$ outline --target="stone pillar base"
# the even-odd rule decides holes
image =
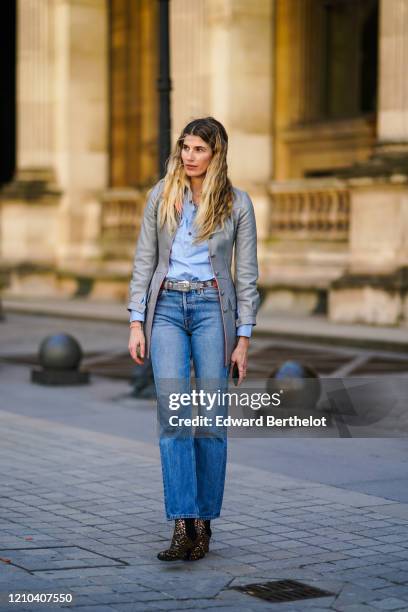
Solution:
[[[395,326],[408,324],[408,266],[403,266],[392,272],[381,274],[357,273],[346,273],[332,283],[329,291],[328,308],[329,320],[340,323],[362,323],[374,325],[386,325]]]
[[[54,181],[54,175],[51,169],[45,168],[34,168],[18,171],[13,181],[3,187],[0,193],[1,221],[0,230],[0,259],[7,264],[27,261],[52,264],[55,259],[55,248],[58,243],[58,224],[61,193]]]

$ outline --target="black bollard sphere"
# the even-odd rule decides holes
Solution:
[[[267,391],[269,394],[281,392],[281,404],[280,408],[284,410],[295,410],[299,412],[299,416],[303,416],[302,412],[307,412],[315,409],[320,397],[321,391],[321,385],[318,374],[312,367],[293,360],[288,360],[273,369],[267,381]]]
[[[39,363],[42,369],[33,369],[31,372],[31,381],[39,384],[48,385],[72,385],[85,384],[89,382],[89,373],[85,371],[80,371],[79,367],[82,357],[82,350],[80,344],[73,336],[63,333],[59,333],[48,336],[41,342],[38,353]]]
[[[42,342],[39,349],[39,361],[41,366],[46,369],[55,370],[70,370],[77,369],[82,358],[82,350],[77,340],[71,335],[63,333],[47,336]]]

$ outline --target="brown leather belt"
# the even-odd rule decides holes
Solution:
[[[203,281],[192,281],[184,280],[178,281],[174,280],[164,279],[161,285],[160,289],[165,289],[181,291],[185,292],[194,289],[201,289],[205,287],[218,287],[217,279],[211,279]]]

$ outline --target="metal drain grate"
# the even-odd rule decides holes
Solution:
[[[272,581],[263,583],[256,583],[240,586],[233,586],[231,588],[262,599],[271,602],[286,602],[318,597],[331,596],[336,594],[293,580],[287,579],[285,580]]]

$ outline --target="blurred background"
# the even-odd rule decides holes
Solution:
[[[132,260],[147,191],[161,175],[165,158],[183,126],[193,117],[213,115],[225,125],[229,135],[229,165],[232,182],[251,195],[257,212],[262,312],[324,316],[329,322],[405,326],[408,318],[408,78],[408,0],[17,0],[4,0],[0,5],[2,51],[0,61],[1,98],[0,103],[0,231],[2,301],[41,297],[116,302],[122,306],[124,321]]]

